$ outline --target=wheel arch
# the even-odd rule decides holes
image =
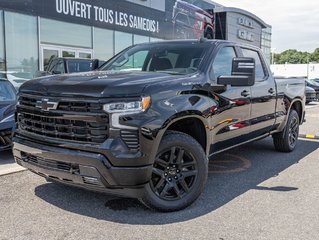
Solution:
[[[295,110],[298,114],[300,122],[300,125],[303,121],[304,117],[304,107],[301,99],[297,98],[298,99],[294,99],[291,103],[286,119],[286,123],[287,123],[289,114],[290,114],[291,110]]]
[[[185,111],[186,112],[178,113],[178,117],[176,116],[167,121],[160,137],[160,142],[165,134],[169,131],[175,131],[184,133],[189,135],[195,139],[202,147],[205,153],[208,154],[209,148],[209,132],[207,127],[208,125],[207,120],[201,116],[195,113],[189,114],[189,112]]]

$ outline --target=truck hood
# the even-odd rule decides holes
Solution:
[[[190,75],[173,75],[165,73],[149,72],[125,71],[94,71],[94,72],[47,76],[39,78],[26,82],[20,89],[20,93],[29,93],[47,96],[70,96],[101,97],[114,97],[118,96],[125,97],[136,96],[142,93],[144,88],[148,85],[155,84],[166,84],[181,80],[190,77]]]

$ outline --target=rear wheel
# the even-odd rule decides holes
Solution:
[[[277,150],[283,152],[292,152],[295,148],[298,140],[299,132],[299,128],[300,122],[298,113],[294,110],[291,110],[291,111],[288,118],[287,124],[283,132],[274,134],[273,137],[274,145],[276,149]]]
[[[167,212],[180,210],[185,208],[192,204],[200,195],[204,188],[208,173],[208,161],[206,156],[202,147],[195,139],[188,135],[180,132],[169,131],[163,138],[158,151],[156,157],[153,167],[152,178],[146,188],[145,196],[141,200],[147,207],[161,211]]]

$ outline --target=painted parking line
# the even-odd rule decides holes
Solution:
[[[239,156],[231,154],[225,154],[223,159],[218,159],[210,161],[209,166],[209,173],[214,174],[215,174],[236,173],[248,170],[251,166],[252,165],[250,160],[246,158]]]
[[[299,134],[299,138],[312,139],[319,139],[319,135],[307,134]]]

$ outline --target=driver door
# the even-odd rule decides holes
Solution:
[[[232,59],[238,56],[238,52],[234,46],[225,46],[220,48],[212,64],[211,70],[212,88],[212,93],[215,97],[215,101],[219,102],[214,114],[211,119],[211,124],[213,133],[213,137],[212,141],[213,145],[211,149],[216,152],[228,148],[246,141],[249,139],[248,135],[250,132],[251,99],[250,92],[251,94],[251,87],[239,87],[225,86],[222,91],[218,92],[214,91],[214,86],[217,87],[217,78],[220,76],[232,76]]]

